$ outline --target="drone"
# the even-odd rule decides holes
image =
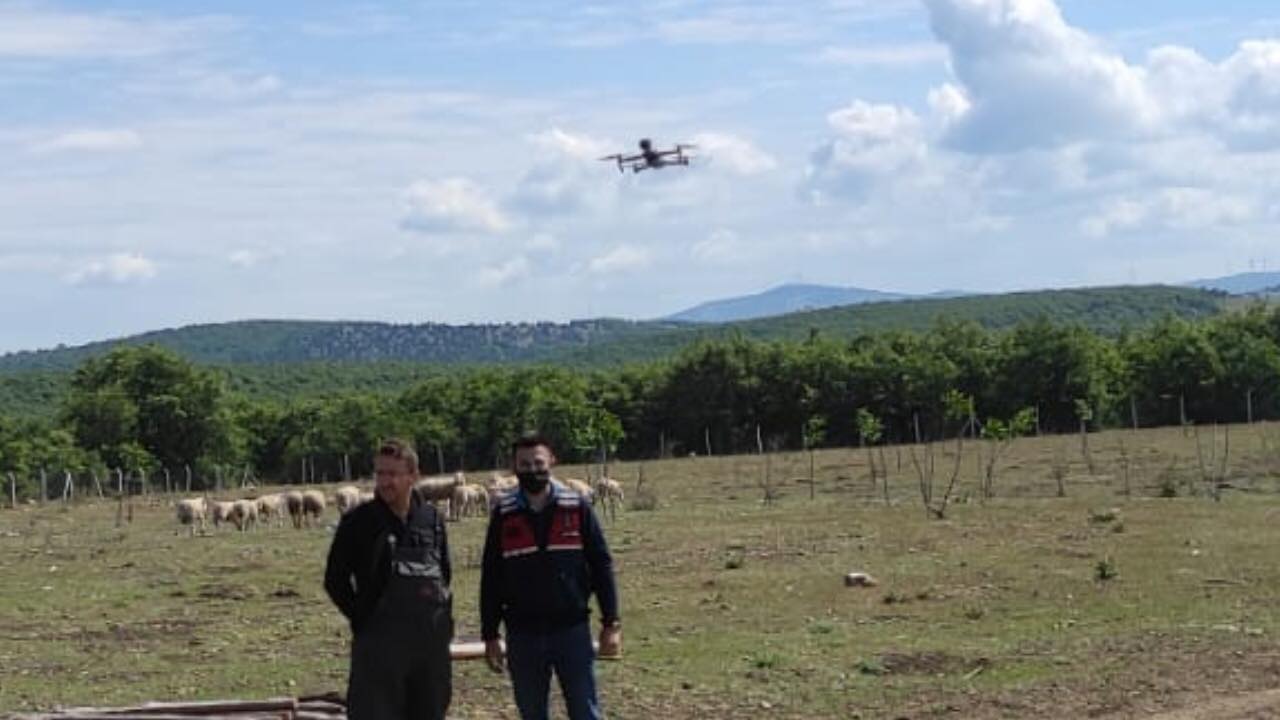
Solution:
[[[690,157],[684,154],[684,150],[696,148],[696,145],[684,143],[676,144],[672,150],[654,150],[651,141],[647,138],[639,140],[640,153],[635,155],[612,154],[598,159],[602,161],[615,161],[621,174],[628,167],[635,173],[648,169],[658,169],[670,166],[689,166]]]

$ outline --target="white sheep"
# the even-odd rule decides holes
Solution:
[[[460,484],[455,487],[451,500],[451,519],[457,520],[469,516],[482,515],[486,512],[487,494],[485,489],[477,485]]]
[[[307,490],[302,493],[302,506],[304,520],[308,521],[308,524],[318,522],[326,507],[326,502],[324,494],[317,490]]]
[[[283,518],[286,511],[284,498],[282,494],[277,493],[260,496],[256,501],[259,518],[259,520],[265,524],[273,521],[276,526],[281,526],[283,523]]]
[[[594,491],[590,483],[581,479],[556,477],[555,479],[567,488],[576,492],[586,501],[594,504]]]
[[[251,529],[256,525],[258,518],[258,506],[256,501],[247,499],[233,501],[229,519],[236,527],[238,531],[243,531]]]
[[[485,489],[488,496],[488,503],[490,511],[495,507],[504,495],[518,487],[518,479],[512,475],[505,475],[495,472],[490,475],[489,481],[486,484]]]
[[[335,490],[334,503],[340,515],[344,515],[356,506],[360,504],[361,494],[360,490],[356,486],[350,485],[346,485]]]
[[[595,481],[595,501],[603,504],[604,508],[609,514],[612,520],[616,520],[616,511],[618,506],[624,502],[625,498],[623,487],[620,482],[614,479],[602,476]]]
[[[211,510],[210,514],[215,528],[220,527],[222,523],[231,521],[231,516],[234,506],[234,501],[210,501]]]
[[[181,499],[176,505],[176,513],[178,521],[181,525],[190,526],[190,534],[194,537],[198,525],[200,532],[204,532],[206,528],[206,520],[209,504],[204,497]]]
[[[414,484],[414,492],[423,499],[435,502],[447,501],[452,498],[454,490],[461,482],[461,473],[449,476],[433,476],[420,479]]]

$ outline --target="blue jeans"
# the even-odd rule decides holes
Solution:
[[[548,720],[548,712],[550,676],[554,669],[564,697],[570,720],[603,720],[597,696],[594,669],[595,656],[589,624],[585,621],[568,628],[547,633],[508,633],[506,638],[507,662],[512,681],[516,704],[522,720]]]

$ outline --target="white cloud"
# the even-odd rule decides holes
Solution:
[[[529,135],[529,139],[535,146],[549,151],[557,157],[563,156],[580,161],[594,161],[604,155],[614,152],[614,145],[607,140],[584,134],[568,132],[556,127],[542,132]]]
[[[528,259],[521,255],[516,255],[505,260],[499,264],[482,268],[479,273],[476,280],[477,284],[483,287],[498,287],[510,285],[529,274],[531,265]]]
[[[690,255],[695,261],[707,265],[729,265],[741,263],[749,258],[749,251],[736,232],[722,227],[714,231],[708,236],[694,243],[690,249]]]
[[[973,107],[952,129],[948,139],[958,147],[973,150],[1014,150],[1033,146],[1054,145],[1095,137],[1125,138],[1152,132],[1159,118],[1159,107],[1145,85],[1143,72],[1104,48],[1089,35],[1067,24],[1053,0],[925,0],[935,36],[949,47],[951,66]]]
[[[546,131],[529,135],[527,139],[535,148],[534,163],[523,175],[508,199],[509,206],[529,215],[542,217],[596,211],[609,207],[616,195],[616,183],[602,181],[602,171],[606,168],[597,159],[617,149],[610,141],[584,134],[567,131],[554,127]]]
[[[600,275],[620,273],[624,273],[645,268],[651,264],[652,256],[648,249],[633,245],[621,244],[606,253],[590,260],[587,265],[588,273]]]
[[[98,283],[125,284],[154,278],[157,273],[157,266],[153,261],[137,253],[115,253],[102,258],[92,259],[85,262],[67,274],[64,279],[68,284],[76,285]]]
[[[254,267],[262,263],[282,258],[285,252],[278,248],[255,249],[241,248],[228,253],[227,260],[235,268],[246,269]]]
[[[972,105],[962,88],[950,83],[945,83],[944,85],[931,89],[927,97],[928,104],[935,116],[944,127],[949,127],[965,116],[970,110]]]
[[[660,21],[655,28],[657,36],[666,42],[678,44],[790,43],[812,37],[814,29],[797,22],[794,15],[785,12],[785,8],[752,7],[745,6],[714,9],[704,15]]]
[[[761,150],[747,140],[730,134],[711,132],[704,132],[693,135],[693,144],[697,145],[696,156],[703,158],[714,167],[724,168],[736,175],[754,175],[774,169],[778,162],[769,154]]]
[[[945,46],[937,43],[908,43],[895,45],[828,46],[808,58],[813,62],[820,64],[860,67],[896,67],[931,64],[941,64],[947,57]]]
[[[123,130],[80,130],[68,132],[34,145],[30,148],[36,152],[82,151],[95,152],[110,152],[136,149],[142,145],[141,136],[133,130],[125,129]]]
[[[1187,230],[1217,229],[1248,222],[1257,218],[1258,212],[1253,202],[1247,198],[1220,194],[1200,188],[1166,188],[1150,196],[1132,198],[1128,197],[1113,199],[1098,213],[1085,218],[1080,222],[1080,229],[1087,236],[1101,238],[1117,233],[1142,229]]]
[[[24,3],[0,4],[0,58],[9,57],[39,59],[101,58],[118,59],[146,57],[189,50],[203,43],[211,36],[228,32],[237,25],[231,20],[217,17],[198,17],[160,20],[135,17],[119,14],[62,12]]]
[[[847,107],[830,113],[827,118],[829,126],[837,132],[836,137],[815,150],[806,171],[806,183],[811,199],[821,203],[828,194],[864,200],[876,187],[881,178],[893,176],[924,180],[920,168],[928,153],[927,141],[922,134],[922,122],[910,109],[893,105],[877,105],[858,100]]]
[[[190,91],[194,96],[210,100],[233,101],[251,100],[274,94],[282,89],[283,84],[279,77],[273,74],[263,74],[244,76],[225,73],[202,75],[190,84]]]
[[[534,254],[547,255],[554,255],[560,251],[563,243],[558,237],[549,233],[542,232],[534,235],[529,239],[525,246],[527,251]]]
[[[444,233],[474,231],[489,233],[503,233],[512,225],[495,203],[480,186],[466,178],[455,177],[439,180],[421,180],[414,183],[403,193],[404,214],[400,225],[405,229],[425,233]]]

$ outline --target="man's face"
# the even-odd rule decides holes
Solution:
[[[541,445],[533,447],[523,447],[516,450],[514,461],[514,470],[517,474],[525,472],[537,472],[550,471],[555,463],[555,457],[549,448]]]
[[[407,499],[417,478],[409,469],[409,462],[404,459],[391,456],[379,455],[374,459],[375,485],[377,494],[388,504],[395,504]]]

